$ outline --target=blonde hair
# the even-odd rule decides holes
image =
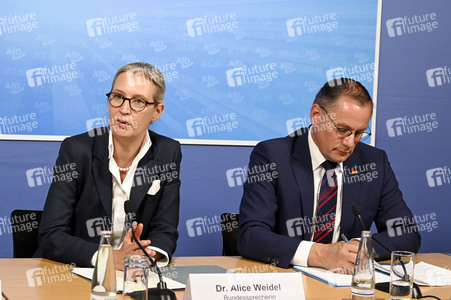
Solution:
[[[160,103],[162,104],[166,89],[165,84],[165,80],[163,74],[154,66],[150,64],[142,62],[135,62],[123,66],[117,71],[113,80],[111,90],[113,89],[114,84],[116,80],[119,75],[125,72],[129,72],[134,75],[141,75],[148,80],[156,85],[157,89],[155,93],[153,101]]]

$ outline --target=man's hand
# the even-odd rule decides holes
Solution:
[[[132,255],[144,255],[138,245],[133,239],[132,232],[130,228],[126,234],[123,241],[121,248],[117,250],[113,250],[114,259],[115,263],[115,270],[124,270],[124,260],[125,256]],[[133,229],[135,233],[137,239],[146,250],[149,255],[155,257],[155,260],[158,256],[156,251],[150,249],[146,249],[150,245],[151,241],[149,240],[139,240],[143,230],[143,224],[138,224],[135,222],[133,222]]]
[[[342,241],[337,243],[331,244],[327,244],[315,243],[312,247],[307,262],[308,266],[315,267],[321,267],[327,269],[340,269],[344,272],[350,274],[353,272],[354,264],[357,256],[359,241],[352,241],[348,244]]]

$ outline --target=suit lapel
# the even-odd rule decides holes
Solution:
[[[359,180],[352,180],[352,176],[350,176],[351,170],[355,169],[354,166],[358,167],[361,163],[355,158],[357,157],[354,152],[343,164],[343,188],[342,197],[341,232],[347,234],[352,233],[352,228],[357,220],[352,211],[352,206],[355,204],[359,204],[361,198],[360,195],[362,186],[362,182]]]
[[[143,158],[139,162],[137,170],[134,175],[133,184],[130,194],[130,199],[131,208],[132,212],[136,212],[141,204],[153,182],[152,179],[159,175],[158,170],[159,160],[155,158],[158,151],[157,142],[154,136],[153,132],[149,131],[152,143],[151,147]]]
[[[314,190],[314,185],[311,158],[308,145],[308,131],[306,130],[304,134],[300,136],[298,136],[294,142],[292,160],[291,160],[293,172],[301,195],[301,200],[302,209],[301,216],[306,217],[311,221],[313,214]],[[310,237],[310,231],[304,233],[304,239],[309,241]]]
[[[95,138],[93,156],[94,156],[93,163],[93,170],[94,183],[97,189],[99,197],[107,215],[111,218],[112,214],[112,176],[109,170],[108,147],[108,134],[104,134],[96,137]]]

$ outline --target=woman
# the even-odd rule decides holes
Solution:
[[[119,68],[113,80],[111,92],[107,94],[110,126],[104,130],[96,130],[65,139],[62,143],[56,166],[74,166],[76,173],[72,181],[54,181],[50,187],[39,229],[39,248],[34,255],[67,263],[74,263],[79,266],[94,266],[100,237],[101,229],[112,229],[115,264],[116,269],[123,270],[124,256],[142,253],[132,238],[131,230],[126,231],[126,215],[124,209],[124,202],[129,199],[131,214],[140,224],[134,226],[135,233],[149,254],[157,260],[159,265],[164,265],[169,262],[175,249],[178,236],[177,228],[179,217],[179,191],[180,185],[179,174],[181,158],[180,144],[176,141],[148,130],[149,125],[159,119],[164,109],[163,99],[165,92],[164,77],[158,69],[148,63],[132,63]]]

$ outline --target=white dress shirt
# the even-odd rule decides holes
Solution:
[[[124,202],[130,198],[130,194],[133,183],[134,175],[139,162],[145,155],[148,152],[152,145],[148,131],[141,146],[140,150],[134,159],[123,181],[121,179],[119,168],[113,156],[114,150],[112,131],[110,129],[109,136],[109,142],[108,146],[109,154],[109,170],[112,175],[113,184],[112,195],[113,199],[112,208],[112,245],[114,249],[120,249],[122,245],[124,235],[126,215],[124,209]],[[168,254],[163,250],[157,247],[149,246],[148,248],[161,253],[164,257],[157,262],[158,266],[161,267],[167,265],[169,261]],[[97,255],[97,251],[91,261],[94,266]]]
[[[326,169],[322,165],[326,160],[313,140],[311,133],[309,129],[308,138],[308,142],[311,159],[314,184],[314,193],[313,220],[315,220],[316,213],[322,179]],[[337,178],[338,187],[337,194],[337,202],[335,220],[335,225],[333,233],[332,242],[333,244],[339,240],[341,215],[342,198],[343,176],[343,162],[337,164],[335,171]],[[307,263],[308,258],[312,245],[314,244],[313,239],[315,226],[313,222],[311,230],[311,237],[310,241],[301,241],[291,262],[293,265],[308,266]],[[304,199],[301,201],[309,201],[309,199]]]

